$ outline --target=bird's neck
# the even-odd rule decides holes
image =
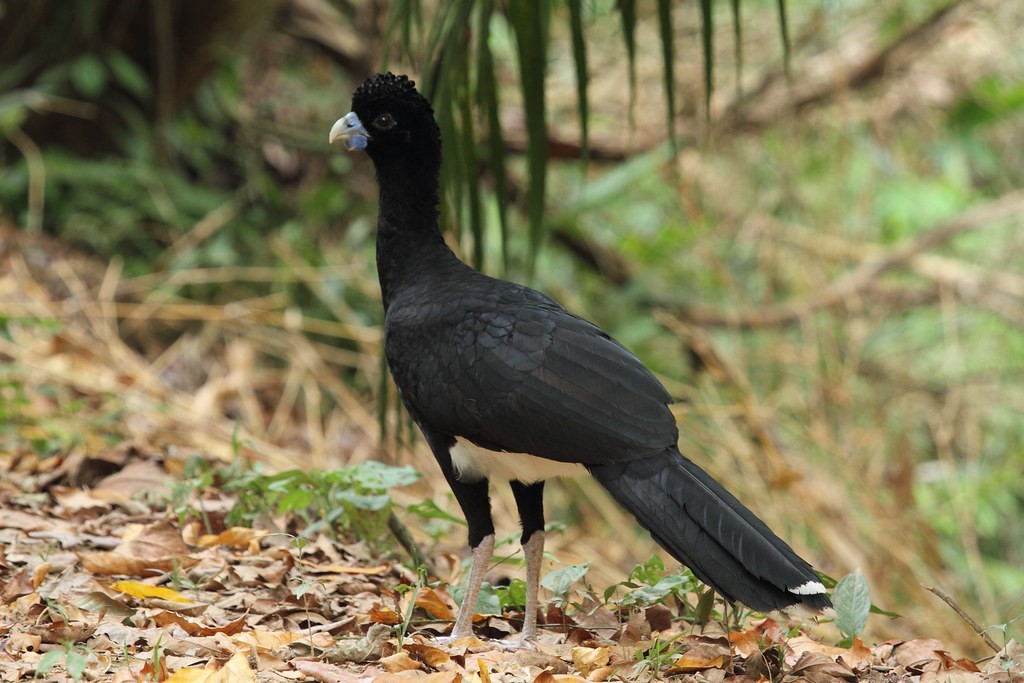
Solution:
[[[438,208],[439,201],[436,171],[401,165],[391,167],[382,164],[377,170],[380,194],[377,240],[377,266],[385,310],[389,308],[396,293],[403,287],[422,280],[424,270],[448,267],[458,267],[462,265],[445,243],[440,231]]]

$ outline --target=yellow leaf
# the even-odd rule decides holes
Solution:
[[[164,683],[211,683],[212,677],[220,672],[203,668],[182,668],[177,671],[166,679]]]
[[[182,668],[166,679],[164,683],[247,683],[256,680],[255,675],[248,663],[246,656],[237,652],[221,669],[217,670],[202,668]]]
[[[249,665],[246,655],[237,652],[217,673],[216,677],[210,679],[210,683],[246,683],[256,680],[255,674]]]
[[[193,604],[193,602],[172,589],[154,586],[138,582],[121,580],[114,583],[111,587],[116,590],[138,598],[146,599],[151,598],[157,598],[174,602]]]

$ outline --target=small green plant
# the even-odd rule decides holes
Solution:
[[[673,596],[681,598],[687,593],[694,591],[699,584],[695,577],[687,569],[677,573],[666,573],[663,561],[659,556],[653,555],[649,560],[634,567],[625,581],[610,587],[605,592],[605,600],[608,601],[621,586],[630,590],[616,603],[623,608],[646,607],[663,602]]]
[[[54,666],[63,660],[65,669],[73,681],[83,680],[88,660],[88,650],[71,642],[65,642],[61,647],[48,651],[40,658],[35,671],[35,678],[47,677]]]
[[[570,604],[570,595],[575,584],[585,579],[590,567],[590,563],[582,563],[561,568],[548,573],[541,581],[541,586],[554,594],[556,601],[562,609]],[[584,582],[585,591],[591,592],[589,586]]]
[[[411,467],[396,467],[373,461],[327,472],[291,470],[271,475],[251,473],[226,482],[224,490],[238,492],[238,500],[228,517],[228,523],[252,523],[255,518],[265,514],[296,514],[309,523],[303,534],[308,536],[322,529],[349,533],[372,542],[384,537],[392,504],[388,489],[411,484],[422,476]]]
[[[868,615],[872,608],[867,580],[858,570],[847,575],[840,580],[836,584],[831,597],[836,614],[836,625],[843,634],[844,638],[840,645],[847,648],[852,644],[854,638],[862,633],[866,625]]]
[[[656,678],[661,671],[672,666],[682,653],[686,643],[679,645],[678,640],[682,637],[682,633],[670,639],[654,638],[649,649],[645,651],[641,649],[636,650],[634,656],[637,662],[632,673],[634,679],[642,675],[640,674],[648,673]]]

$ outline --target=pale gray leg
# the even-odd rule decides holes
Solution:
[[[479,545],[474,548],[472,554],[472,564],[462,604],[451,635],[452,639],[473,636],[472,623],[479,595],[480,587],[492,557],[495,541],[494,533],[483,538]]]
[[[526,598],[524,623],[520,639],[525,642],[535,639],[537,635],[537,616],[540,573],[542,562],[545,536],[544,531],[540,530],[533,533],[523,546],[526,566]]]

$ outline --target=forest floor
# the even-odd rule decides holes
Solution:
[[[197,490],[181,478],[182,464],[155,454],[145,445],[126,442],[86,455],[83,449],[43,459],[29,451],[0,453],[0,680],[207,681],[482,681],[486,683],[674,679],[706,683],[771,681],[825,683],[860,680],[958,683],[1019,681],[1024,674],[1024,647],[1013,642],[984,663],[961,658],[942,642],[928,638],[836,647],[762,617],[749,619],[729,633],[714,621],[702,627],[676,619],[667,603],[619,614],[597,604],[584,611],[547,607],[542,638],[530,649],[507,649],[499,638],[515,635],[522,613],[478,616],[476,630],[481,637],[440,644],[435,638],[450,628],[455,604],[444,584],[426,584],[399,562],[383,560],[364,542],[344,543],[319,533],[308,544],[298,545],[289,531],[302,524],[294,515],[278,517],[264,529],[225,525],[225,514],[237,504],[239,495],[213,485]],[[192,515],[172,507],[184,485]]]

